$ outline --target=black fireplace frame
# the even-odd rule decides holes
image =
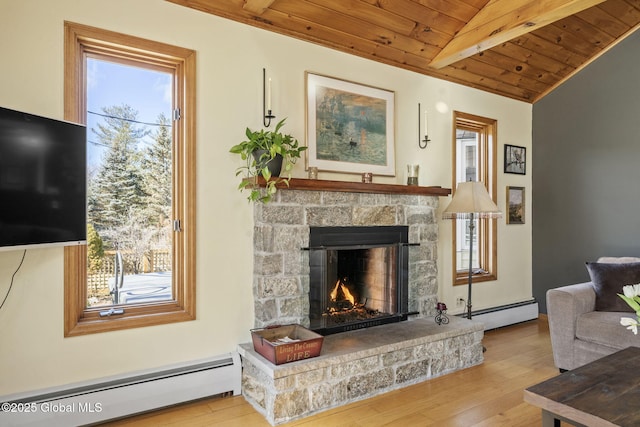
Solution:
[[[411,313],[408,313],[408,289],[409,253],[408,226],[346,226],[342,227],[310,227],[309,242],[309,247],[304,249],[309,250],[310,279],[309,299],[310,303],[310,317],[312,313],[312,306],[319,301],[320,306],[326,305],[326,294],[311,285],[314,280],[326,283],[326,275],[327,251],[337,249],[364,249],[387,246],[397,246],[396,270],[397,308],[396,312],[388,316],[378,317],[337,326],[314,326],[314,319],[310,318],[311,323],[311,329],[320,334],[326,335],[406,320]]]

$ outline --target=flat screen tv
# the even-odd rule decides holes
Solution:
[[[37,245],[74,245],[86,242],[86,126],[43,117],[0,107],[0,250],[20,249]]]

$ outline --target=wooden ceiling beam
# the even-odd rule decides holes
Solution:
[[[603,2],[604,0],[492,0],[472,18],[429,64],[431,68],[440,69],[505,42]]]
[[[275,0],[245,0],[243,7],[243,9],[249,12],[254,13],[260,16],[266,9],[270,7]]]

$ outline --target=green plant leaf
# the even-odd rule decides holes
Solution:
[[[284,124],[286,120],[286,118],[285,118],[278,122],[278,123],[275,128],[275,133],[278,133],[280,129]]]
[[[618,296],[622,298],[634,311],[639,312],[640,312],[640,303],[633,298],[629,298],[622,294],[618,294]]]
[[[271,178],[272,175],[270,171],[267,167],[266,167],[262,169],[261,173],[264,179],[268,182]]]

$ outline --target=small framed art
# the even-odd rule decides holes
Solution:
[[[507,173],[526,175],[526,147],[511,145],[504,145],[504,172]]]
[[[507,186],[507,193],[507,224],[525,224],[525,188],[523,187]]]

